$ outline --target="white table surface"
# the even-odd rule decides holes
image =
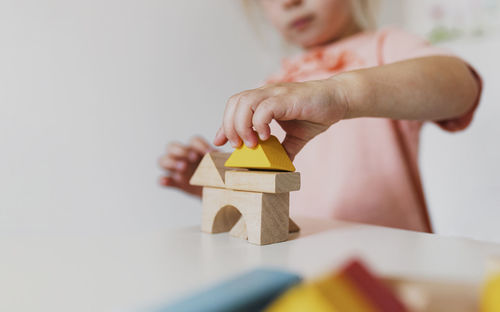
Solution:
[[[330,271],[340,265],[352,256],[360,256],[378,273],[388,276],[414,277],[477,283],[481,282],[487,258],[500,255],[500,245],[470,240],[432,235],[372,226],[323,220],[295,219],[302,228],[300,236],[286,242],[267,246],[256,246],[239,239],[230,237],[227,233],[212,235],[202,233],[196,227],[130,235],[77,235],[62,237],[56,235],[34,236],[0,236],[0,311],[131,311],[160,304],[214,282],[259,266],[278,267],[296,272],[307,278]]]

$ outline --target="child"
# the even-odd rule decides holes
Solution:
[[[302,189],[291,194],[291,213],[353,221],[427,232],[432,232],[418,170],[418,145],[420,129],[425,121],[432,121],[447,131],[457,131],[467,127],[478,103],[481,91],[481,80],[474,70],[459,58],[431,46],[419,38],[395,29],[376,31],[362,31],[369,18],[368,5],[374,0],[256,0],[268,18],[288,42],[298,45],[305,50],[303,55],[284,61],[282,71],[271,78],[265,86],[233,95],[227,102],[222,124],[213,143],[219,147],[229,141],[234,148],[244,143],[252,148],[260,137],[264,141],[272,133],[285,138],[282,143],[302,177]],[[160,181],[165,186],[176,187],[192,194],[201,195],[201,188],[189,186],[188,181],[203,154],[214,149],[203,139],[196,136],[187,146],[173,142],[159,164],[170,173]]]

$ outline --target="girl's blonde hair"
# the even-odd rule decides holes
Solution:
[[[377,25],[377,19],[378,11],[380,0],[350,0],[352,7],[352,11],[356,22],[362,29],[367,30],[371,30],[376,29]],[[256,8],[257,10],[256,0],[242,0],[247,14],[255,23]]]

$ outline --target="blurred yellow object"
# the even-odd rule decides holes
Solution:
[[[265,312],[300,312],[304,311],[319,312],[376,312],[359,291],[346,279],[339,275],[334,276],[328,276],[314,282],[297,286],[293,288],[273,303]]]
[[[293,287],[281,297],[274,302],[270,307],[265,310],[265,312],[301,312],[305,311],[318,312],[341,312],[336,310],[329,300],[322,293],[317,286],[312,283],[308,283]]]
[[[500,312],[500,273],[491,276],[487,281],[481,297],[481,312]]]
[[[295,168],[284,148],[275,136],[271,136],[268,140],[264,141],[259,140],[257,146],[253,148],[250,148],[243,144],[243,145],[236,149],[234,151],[224,165],[227,167],[270,170],[295,171]]]
[[[266,312],[299,312],[303,311],[322,312],[330,311],[339,312],[376,312],[380,311],[403,312],[408,312],[407,308],[383,282],[371,272],[363,263],[356,259],[353,259],[337,272],[334,274],[328,275],[309,283],[296,286],[281,296],[269,306]]]
[[[375,311],[370,304],[364,297],[360,291],[342,272],[332,277],[328,276],[318,281],[317,284],[323,295],[327,297],[337,311],[368,312]]]

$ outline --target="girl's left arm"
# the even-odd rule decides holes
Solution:
[[[421,120],[428,120],[435,121],[451,119],[458,117],[469,111],[478,99],[480,88],[477,78],[467,64],[458,58],[450,56],[431,56],[407,60],[382,66],[344,73],[330,78],[333,84],[338,83],[346,89],[348,108],[344,118],[369,117],[382,117],[394,119]]]

